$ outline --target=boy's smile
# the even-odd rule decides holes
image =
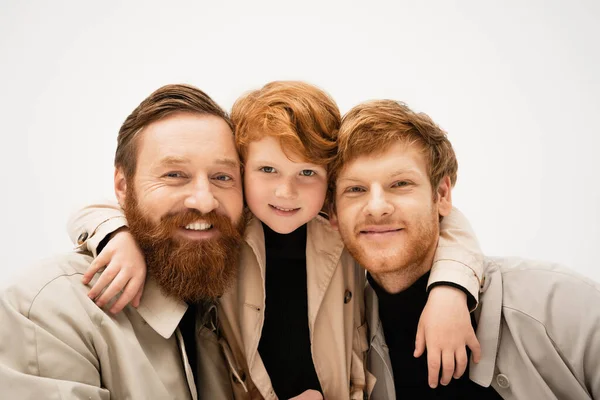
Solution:
[[[292,232],[315,217],[321,209],[325,198],[327,183],[326,169],[321,166],[307,162],[298,157],[291,160],[281,147],[279,140],[273,137],[267,136],[260,140],[251,142],[248,147],[244,178],[246,201],[253,214],[274,231],[283,234]]]

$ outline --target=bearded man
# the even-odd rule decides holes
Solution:
[[[338,154],[331,171],[331,183],[334,188],[335,223],[351,254],[367,269],[366,310],[370,333],[367,367],[377,378],[371,399],[392,400],[397,398],[442,399],[600,399],[600,285],[558,265],[543,262],[513,258],[485,258],[483,279],[480,283],[480,300],[471,320],[481,347],[481,358],[478,364],[469,361],[469,373],[433,390],[428,384],[426,358],[414,358],[414,337],[421,312],[427,300],[427,283],[440,233],[440,221],[448,215],[452,206],[451,191],[457,177],[457,160],[447,136],[427,115],[413,112],[404,104],[389,100],[380,100],[357,105],[344,116],[338,136]],[[455,356],[443,353],[442,358]]]
[[[137,308],[128,305],[123,313],[113,315],[98,307],[87,295],[89,288],[80,281],[92,261],[91,255],[80,250],[40,262],[21,280],[7,287],[0,297],[0,398],[168,399],[231,398],[233,393],[219,342],[214,300],[224,292],[235,277],[239,249],[245,227],[239,157],[236,151],[229,117],[209,96],[194,87],[183,85],[168,85],[151,94],[126,119],[119,132],[115,163],[115,192],[129,222],[130,230],[145,255],[148,271],[144,294]]]

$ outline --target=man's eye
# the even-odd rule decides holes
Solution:
[[[391,186],[394,187],[404,187],[409,185],[409,182],[407,181],[398,181]]]
[[[305,176],[307,177],[316,175],[316,172],[312,170],[306,169],[304,170],[303,170],[299,173],[303,176]]]
[[[169,172],[165,174],[164,173],[164,177],[171,178],[183,178],[184,176],[185,175],[181,172],[175,171],[171,171],[173,172]]]
[[[261,171],[267,173],[274,173],[275,171],[276,170],[272,167],[268,166],[265,166],[258,169]]]
[[[346,189],[346,192],[351,193],[359,193],[364,191],[364,189],[360,187],[350,187]]]
[[[223,175],[218,175],[213,178],[220,181],[231,181],[233,178],[230,176],[222,174]]]

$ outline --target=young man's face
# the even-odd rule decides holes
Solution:
[[[246,201],[249,208],[256,217],[276,232],[283,234],[292,232],[315,217],[322,208],[326,194],[327,178],[325,168],[311,163],[299,160],[293,161],[284,153],[278,139],[270,137],[249,143],[245,165],[244,180]]]
[[[417,145],[407,145],[399,141],[383,153],[361,156],[348,162],[341,171],[336,182],[336,215],[333,222],[338,224],[341,236],[348,249],[358,262],[373,274],[389,273],[405,268],[418,268],[432,258],[437,244],[439,232],[439,216],[448,214],[452,205],[445,201],[434,200],[426,163],[426,159]],[[449,195],[449,179],[445,179],[439,187]]]

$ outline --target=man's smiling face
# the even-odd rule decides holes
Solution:
[[[408,268],[420,268],[428,259],[433,257],[437,244],[439,232],[439,215],[445,214],[446,210],[440,210],[433,194],[427,167],[426,157],[418,144],[408,144],[400,139],[385,151],[359,156],[347,162],[337,177],[335,194],[336,222],[343,240],[353,257],[370,272],[376,274],[391,272]]]

